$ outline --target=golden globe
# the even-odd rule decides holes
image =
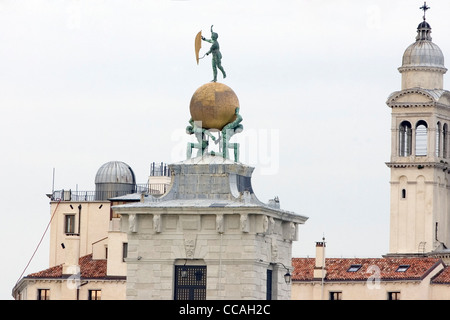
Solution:
[[[194,121],[201,121],[203,128],[221,130],[227,124],[235,120],[236,119],[235,110],[239,105],[239,101],[236,95],[232,89],[224,84],[216,82],[210,82],[199,87],[194,93],[190,102],[190,112],[191,116]]]

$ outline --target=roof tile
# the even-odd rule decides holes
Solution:
[[[90,254],[79,258],[79,261],[81,276],[82,279],[95,278],[105,278],[107,275],[107,259],[102,259],[96,260],[92,259],[92,254]],[[44,270],[34,273],[29,274],[26,278],[62,278],[63,264],[54,266]]]
[[[326,258],[325,262],[326,274],[325,280],[332,281],[363,281],[379,272],[379,278],[382,280],[419,280],[423,278],[438,264],[443,262],[438,258]],[[292,264],[294,268],[292,279],[299,281],[309,281],[313,280],[313,272],[315,264],[315,258],[292,258]],[[361,265],[361,268],[355,272],[349,272],[348,270],[351,265]],[[405,272],[396,271],[400,265],[409,265]],[[450,270],[448,276],[450,280]]]
[[[431,283],[438,284],[450,284],[450,266],[446,266],[443,270],[432,279]]]
[[[27,278],[57,278],[62,277],[62,265],[59,265],[52,267],[38,272],[27,275]]]

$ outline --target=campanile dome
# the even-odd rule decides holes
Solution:
[[[417,32],[416,41],[409,46],[408,46],[403,55],[402,62],[402,66],[398,69],[401,74],[402,72],[402,89],[407,89],[417,87],[427,89],[443,89],[443,74],[445,74],[447,70],[444,64],[444,56],[441,50],[436,44],[432,42],[431,33],[431,26],[425,20],[417,26]]]
[[[402,68],[429,67],[442,68],[446,70],[444,64],[444,58],[443,54],[441,50],[436,44],[431,41],[432,39],[430,35],[431,31],[430,25],[425,21],[424,21],[418,25],[417,33],[416,42],[410,45],[405,51],[403,57],[402,64]]]

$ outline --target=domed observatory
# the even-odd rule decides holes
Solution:
[[[131,167],[126,163],[118,161],[111,161],[101,166],[96,175],[95,180],[95,200],[107,200],[111,198],[125,195],[136,192],[136,182],[135,175]]]

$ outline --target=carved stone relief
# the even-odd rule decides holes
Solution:
[[[186,257],[190,259],[193,259],[194,257],[196,246],[196,234],[194,233],[184,233],[184,237],[185,247]]]

